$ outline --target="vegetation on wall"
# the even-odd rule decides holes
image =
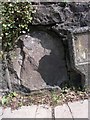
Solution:
[[[14,2],[7,2],[5,3],[6,2],[2,3],[3,8],[2,11],[2,36],[3,50],[6,51],[7,51],[13,48],[15,43],[15,41],[19,35],[24,34],[27,32],[29,32],[29,24],[31,23],[32,19],[32,13],[34,13],[33,7],[32,7],[31,3],[25,2],[24,3],[22,2],[12,3]]]

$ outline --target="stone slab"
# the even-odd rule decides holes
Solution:
[[[23,35],[18,38],[16,47],[15,51],[10,52],[10,60],[8,63],[10,64],[8,68],[9,70],[11,83],[13,87],[11,88],[24,92],[29,92],[33,90],[38,90],[46,88],[49,86],[59,86],[64,82],[68,80],[69,78],[67,71],[65,55],[64,47],[62,43],[62,41],[57,34],[56,34],[52,31],[48,31],[46,32],[41,29],[42,30],[35,30],[30,33],[30,35]],[[12,72],[13,70],[13,74]],[[22,87],[23,85],[23,89]]]
[[[67,105],[65,103],[63,106],[59,106],[55,107],[54,114],[55,112],[55,118],[68,118],[72,118],[72,116]],[[71,119],[71,120],[72,120],[73,119]]]
[[[34,105],[30,106],[24,106],[20,108],[17,110],[13,110],[12,112],[10,108],[7,108],[3,110],[1,106],[0,109],[0,120],[3,118],[52,118],[52,108],[47,105]],[[54,108],[54,112],[55,118],[67,118],[72,120],[76,118],[83,118],[88,119],[88,117],[90,117],[88,114],[89,113],[88,108],[88,100],[83,100],[85,101],[72,102],[74,103],[69,102],[67,106],[67,104],[61,105],[63,106],[58,106]],[[90,98],[89,101],[90,103]]]
[[[80,29],[77,28],[77,29],[73,31],[73,39],[71,40],[72,42],[71,44],[69,41],[70,45],[69,43],[70,47],[69,45],[70,51],[69,50],[70,54],[71,64],[72,69],[73,67],[74,73],[76,72],[77,76],[76,78],[76,74],[75,77],[71,77],[71,78],[74,82],[75,80],[77,84],[78,83],[77,80],[78,79],[79,79],[78,82],[80,79],[80,81],[79,85],[80,83],[82,87],[84,86],[88,86],[89,82],[89,78],[88,74],[89,72],[88,70],[90,69],[88,69],[90,65],[90,52],[89,48],[90,44],[89,46],[89,41],[90,33],[89,28],[85,27],[83,27]]]
[[[3,111],[2,109],[1,107],[0,110],[0,120],[3,118],[35,118],[35,114],[37,109],[37,106],[35,105],[31,105],[33,106],[24,106],[20,108],[17,110],[13,110],[12,112],[10,108],[8,108]],[[3,116],[2,113],[2,111],[3,112]]]
[[[89,45],[90,47],[89,42],[90,32],[87,31],[87,33],[83,33],[77,34],[75,35],[76,39],[76,40],[73,41],[74,56],[75,60],[74,63],[75,61],[75,65],[76,69],[77,69],[82,73],[85,75],[85,85],[87,86],[89,81],[88,76],[88,67],[90,64],[90,54]]]
[[[90,52],[89,48],[90,50],[89,45],[89,38],[90,32],[89,34],[87,30],[87,33],[83,33],[77,34],[75,35],[76,39],[75,41],[74,39],[74,48],[75,52],[74,50],[75,54],[75,64],[77,65],[81,65],[82,63],[87,64],[85,63],[90,62],[90,53],[88,52]]]
[[[88,115],[88,119],[90,120],[90,110],[88,110]],[[89,97],[88,104],[88,109],[90,108],[90,99]]]
[[[17,110],[13,110],[12,112],[10,108],[6,108],[4,111],[3,108],[0,108],[0,120],[3,118],[52,118],[52,111],[51,107],[45,105],[41,105],[37,106],[38,105],[34,105],[30,106],[24,106],[20,108]]]
[[[52,111],[51,107],[50,107],[46,105],[39,105],[37,109],[37,110],[35,118],[52,118]]]
[[[88,118],[88,100],[83,100],[85,101],[80,101],[72,103],[68,103],[69,106],[72,112],[74,118]]]

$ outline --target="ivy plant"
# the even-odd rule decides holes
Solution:
[[[31,4],[32,3],[24,2],[19,2],[15,3],[11,2],[3,2],[2,5],[3,6],[2,13],[2,36],[3,50],[6,51],[7,51],[13,48],[15,43],[15,41],[19,35],[24,34],[25,34],[25,33],[30,31],[29,26],[30,22],[31,24],[32,18],[32,13],[34,13],[34,10]]]

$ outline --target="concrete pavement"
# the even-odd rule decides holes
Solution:
[[[38,105],[27,106],[23,106],[17,110],[13,110],[12,112],[10,108],[6,108],[4,111],[2,107],[0,107],[0,120],[3,118],[72,118],[72,120],[74,120],[76,118],[88,118],[88,100],[83,100],[85,101],[79,101],[71,103],[70,102],[66,104],[62,104],[64,105],[53,107],[55,108],[45,105],[40,105],[36,106]]]

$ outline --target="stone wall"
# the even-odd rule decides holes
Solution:
[[[34,5],[35,9],[37,9],[37,11],[35,15],[34,14],[34,19],[32,25],[34,25],[34,27],[39,26],[47,26],[47,27],[55,32],[59,35],[63,42],[66,60],[67,66],[67,70],[69,74],[69,78],[75,82],[75,84],[79,84],[88,85],[89,81],[88,75],[89,59],[90,59],[89,54],[89,43],[90,25],[90,2],[84,2],[80,3],[66,3],[68,4],[62,3],[52,3],[48,4],[44,3],[41,3],[41,5]]]
[[[21,91],[25,93],[34,90],[53,88],[57,86],[61,87],[65,84],[68,83],[78,87],[82,87],[88,84],[89,79],[88,78],[88,71],[87,67],[89,63],[90,59],[89,58],[90,54],[88,49],[89,41],[88,37],[90,33],[90,2],[86,3],[66,3],[62,2],[62,3],[58,2],[60,3],[33,3],[33,6],[36,11],[36,12],[33,16],[33,20],[31,24],[30,25],[31,32],[25,35],[20,36],[17,40],[16,46],[15,50],[9,52],[7,57],[7,69],[5,69],[6,75],[6,85],[8,85],[9,90],[16,90]]]

